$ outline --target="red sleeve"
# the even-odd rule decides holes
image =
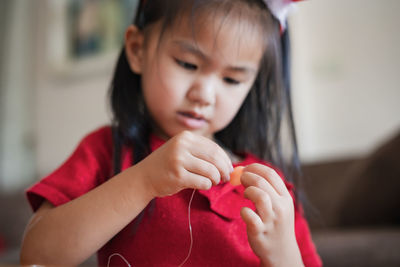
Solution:
[[[49,175],[41,180],[26,191],[29,202],[34,212],[38,209],[45,199],[57,207],[86,193],[106,180],[110,177],[112,169],[112,139],[110,127],[103,127],[86,136],[80,143],[72,154],[59,168]]]
[[[295,209],[295,232],[297,241],[302,257],[303,262],[306,267],[318,267],[322,266],[322,262],[317,252],[314,244],[312,240],[311,235],[308,224],[306,220],[303,215],[302,207],[300,207]]]

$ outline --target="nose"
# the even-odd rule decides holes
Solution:
[[[201,78],[196,80],[192,85],[187,93],[187,98],[192,102],[202,106],[212,105],[215,103],[216,91],[215,92],[216,85],[216,81],[211,77],[207,78]]]

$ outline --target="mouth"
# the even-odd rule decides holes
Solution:
[[[177,113],[178,115],[178,120],[186,127],[193,129],[197,129],[202,127],[207,123],[207,119],[201,114],[195,112],[189,111],[181,111]]]
[[[187,111],[189,112],[178,112],[179,115],[189,118],[197,120],[206,120],[203,115],[193,112]]]

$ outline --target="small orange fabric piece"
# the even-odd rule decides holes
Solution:
[[[243,172],[244,167],[242,166],[236,166],[233,171],[230,175],[230,183],[234,186],[241,185],[240,178]]]

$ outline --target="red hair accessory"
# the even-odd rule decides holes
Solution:
[[[295,5],[295,2],[298,2],[302,0],[263,0],[272,13],[280,22],[283,31],[286,27],[286,20],[288,15],[293,9]]]

